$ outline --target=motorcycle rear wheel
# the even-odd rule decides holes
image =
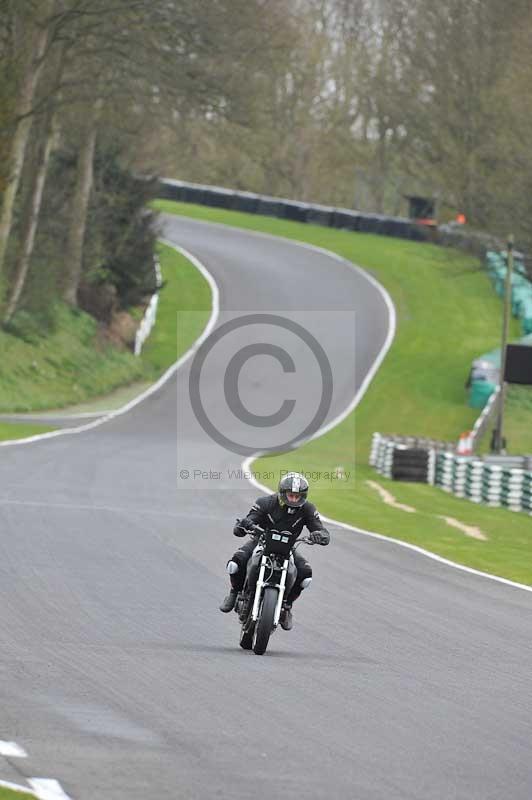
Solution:
[[[264,654],[267,648],[270,636],[273,630],[274,616],[278,598],[278,589],[272,586],[265,586],[259,618],[256,624],[253,637],[253,649],[256,655],[260,655]]]

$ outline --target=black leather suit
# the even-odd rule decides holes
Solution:
[[[280,504],[277,494],[259,497],[244,520],[241,520],[240,524],[248,522],[259,526],[264,529],[289,530],[300,534],[305,526],[311,532],[318,531],[322,532],[322,544],[328,544],[330,540],[330,534],[323,525],[315,506],[307,500],[301,507],[294,508]],[[232,560],[238,564],[239,568],[237,572],[230,576],[232,588],[237,591],[241,591],[245,581],[247,563],[257,543],[255,538],[248,541],[233,554]],[[294,560],[297,571],[297,576],[294,584],[287,598],[287,603],[291,604],[301,594],[302,588],[301,583],[307,578],[312,578],[312,568],[309,563],[297,550],[294,554]],[[246,532],[236,525],[233,532],[237,536],[245,536]]]

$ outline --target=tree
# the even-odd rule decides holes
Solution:
[[[22,226],[19,251],[11,280],[11,287],[3,320],[4,325],[8,324],[16,309],[25,284],[33,251],[39,220],[44,190],[52,149],[57,138],[57,106],[50,101],[46,106],[45,110],[38,122],[36,135],[37,143],[36,147],[37,153],[35,162],[32,166],[30,179],[24,205]],[[65,48],[60,46],[55,61],[52,65],[51,86],[52,91],[60,80],[64,64]]]
[[[98,126],[104,102],[98,98],[89,110],[85,122],[85,128],[78,154],[76,182],[74,193],[72,200],[71,215],[65,254],[65,271],[63,295],[64,300],[72,306],[77,306],[77,295],[82,273],[83,244],[85,235],[88,209],[93,182],[93,166]]]
[[[7,102],[0,113],[0,146],[9,141],[8,153],[9,171],[2,196],[0,270],[4,267],[6,248],[10,241],[9,293],[3,321],[8,322],[24,295],[24,286],[30,271],[55,128],[61,129],[62,146],[77,150],[77,176],[72,193],[65,246],[60,255],[63,261],[62,292],[66,302],[76,306],[83,273],[83,253],[91,196],[98,131],[114,124],[116,137],[129,141],[142,129],[142,116],[148,114],[151,125],[164,106],[171,116],[195,109],[214,116],[241,118],[249,101],[251,84],[243,80],[251,66],[256,72],[264,63],[264,32],[274,31],[279,21],[271,12],[286,0],[272,0],[267,9],[261,0],[182,0],[179,4],[137,0],[116,0],[111,4],[104,0],[47,0],[37,5],[31,0],[21,0],[17,5],[1,0],[7,15],[0,25],[0,68],[7,79],[1,90]],[[33,170],[25,167],[27,146],[31,140]],[[13,227],[16,202],[18,224]],[[23,187],[20,182],[23,174],[27,175]],[[23,42],[29,43],[26,49],[18,47]]]
[[[3,54],[5,61],[3,68],[11,77],[9,83],[11,116],[4,123],[4,134],[10,141],[7,151],[7,178],[2,197],[2,203],[0,211],[0,274],[2,273],[7,245],[12,226],[14,205],[24,164],[25,154],[33,118],[31,114],[34,96],[45,61],[47,50],[53,35],[53,23],[51,14],[55,6],[55,0],[43,0],[39,15],[34,11],[34,4],[26,0],[22,0],[15,6],[11,5],[7,27],[7,36],[4,32],[4,43]]]
[[[467,3],[454,0],[428,4],[419,1],[413,3],[413,34],[408,55],[416,75],[418,90],[411,105],[408,126],[410,148],[418,168],[432,175],[448,198],[471,222],[481,225],[488,224],[490,199],[486,191],[487,182],[499,159],[498,147],[499,133],[505,121],[495,97],[495,87],[508,70],[508,55],[511,32],[526,3],[519,0],[503,5],[496,0],[477,0]]]
[[[488,177],[486,190],[491,200],[487,225],[502,236],[512,232],[516,234],[519,247],[532,254],[532,98],[530,88],[532,84],[532,65],[529,55],[529,45],[532,32],[532,9],[528,8],[515,20],[510,40],[503,57],[505,66],[493,88],[493,102],[500,120],[492,150],[492,167]]]

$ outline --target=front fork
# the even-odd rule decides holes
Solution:
[[[289,563],[289,559],[285,559],[281,571],[281,576],[279,582],[275,584],[264,581],[264,575],[267,567],[271,568],[266,557],[262,555],[260,569],[256,585],[255,594],[252,612],[252,618],[255,623],[258,619],[261,596],[264,585],[273,586],[278,589],[278,597],[273,624],[275,628],[278,625],[284,597]]]

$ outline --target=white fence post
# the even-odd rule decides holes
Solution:
[[[151,296],[150,300],[140,324],[137,330],[135,338],[134,352],[135,356],[139,356],[141,352],[144,343],[150,334],[156,320],[158,303],[159,297],[158,292],[162,284],[162,275],[158,258],[154,256],[154,269],[156,277],[156,281],[157,291]]]

